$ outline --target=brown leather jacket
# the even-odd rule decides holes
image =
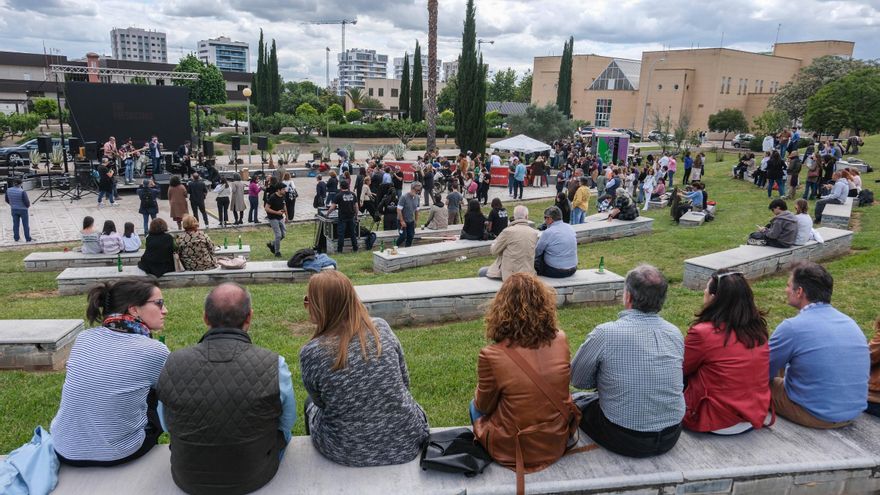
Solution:
[[[507,340],[484,347],[480,352],[478,364],[478,384],[475,395],[475,407],[484,414],[474,424],[475,436],[497,463],[514,470],[516,463],[516,439],[519,434],[519,446],[523,456],[525,472],[534,472],[545,468],[563,456],[571,433],[569,427],[572,416],[563,417],[547,397],[507,354],[501,346],[507,346]],[[578,424],[579,414],[572,402],[569,390],[570,372],[570,353],[567,338],[560,330],[551,344],[535,349],[512,347],[514,351],[520,353],[575,415],[574,425]]]
[[[871,363],[871,370],[869,382],[868,402],[880,403],[880,329],[878,329],[869,344]]]

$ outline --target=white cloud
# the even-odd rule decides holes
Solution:
[[[81,0],[0,0],[0,45],[4,50],[42,53],[43,44],[75,59],[90,51],[110,53],[110,28],[133,25],[167,32],[170,62],[195,49],[197,40],[223,35],[250,43],[254,67],[259,30],[277,41],[281,74],[287,80],[309,79],[323,85],[325,74],[325,47],[331,47],[331,79],[336,75],[335,61],[341,45],[339,25],[306,25],[310,21],[357,17],[358,24],[346,27],[346,46],[373,49],[392,58],[412,51],[417,39],[427,51],[427,0],[146,0],[136,1],[108,0],[98,3]],[[876,0],[804,0],[796,5],[780,0],[746,0],[739,2],[668,0],[623,0],[585,5],[568,0],[477,0],[477,31],[480,38],[494,40],[494,45],[483,44],[483,56],[492,69],[511,67],[521,72],[532,67],[533,56],[558,55],[569,35],[575,36],[575,53],[593,53],[639,59],[643,50],[719,45],[723,35],[725,47],[769,51],[781,22],[780,42],[825,38],[856,41],[856,58],[880,58],[880,3]],[[455,60],[460,52],[465,0],[448,0],[439,4],[438,57],[445,61]]]

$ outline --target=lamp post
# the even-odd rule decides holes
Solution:
[[[250,105],[250,98],[252,94],[252,90],[248,87],[243,89],[242,94],[246,97],[247,101],[247,109],[248,131],[248,163],[250,168],[251,162],[251,128]]]
[[[654,69],[657,63],[665,61],[665,57],[655,60],[651,65],[648,72],[648,79],[646,88],[645,93],[645,102],[643,108],[643,119],[641,127],[641,139],[645,139],[645,136],[644,132],[647,113],[648,98],[650,90],[651,84],[651,77]]]
[[[490,44],[494,45],[495,40],[488,40],[478,39],[478,53],[481,53],[481,45],[484,44]]]

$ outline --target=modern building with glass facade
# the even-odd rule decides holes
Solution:
[[[216,65],[221,71],[236,72],[249,72],[249,45],[245,42],[233,41],[227,37],[220,37],[212,39],[198,41],[198,58],[202,61]]]

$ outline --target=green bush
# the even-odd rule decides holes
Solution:
[[[426,144],[410,143],[408,147],[410,149],[408,150],[418,151],[422,151],[426,150]]]
[[[347,122],[359,121],[363,118],[363,113],[357,109],[352,109],[345,114],[345,118]]]
[[[750,143],[748,149],[754,152],[762,152],[762,142],[766,135],[755,135],[755,137]]]
[[[388,123],[383,121],[378,123],[357,125],[347,124],[330,124],[330,134],[332,137],[365,138],[398,137],[389,130]],[[436,137],[441,138],[447,136],[450,138],[455,138],[455,128],[452,126],[437,126]],[[493,128],[488,130],[487,137],[498,138],[507,136],[507,132],[503,129]],[[415,137],[426,137],[426,132],[420,132]]]

